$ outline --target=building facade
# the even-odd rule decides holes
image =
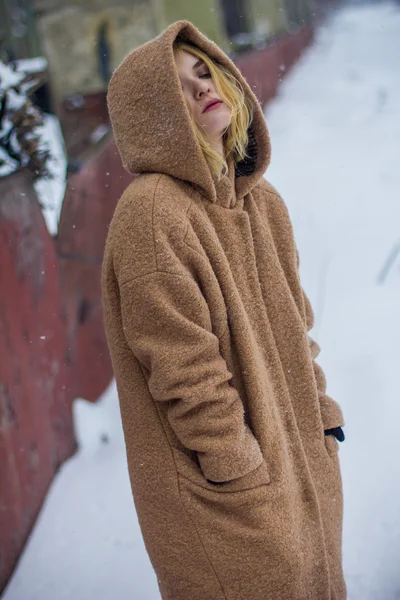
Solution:
[[[305,23],[312,13],[314,0],[204,0],[200,3],[185,0],[75,0],[10,0],[0,5],[0,20],[11,57],[22,58],[40,55],[46,56],[49,62],[49,84],[55,111],[62,99],[76,95],[86,95],[105,91],[110,75],[129,51],[155,36],[171,23],[180,19],[188,19],[226,51],[245,49],[267,41],[272,37]]]

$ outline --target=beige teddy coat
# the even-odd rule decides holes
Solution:
[[[299,281],[298,257],[288,211],[281,197],[263,177],[270,159],[270,142],[261,107],[243,76],[224,52],[188,21],[177,21],[153,39],[132,51],[114,72],[108,91],[109,111],[118,147],[126,169],[141,175],[125,190],[116,208],[107,239],[102,272],[104,320],[118,391],[132,492],[143,537],[164,600],[344,600],[346,593],[342,570],[342,486],[336,438],[324,435],[324,429],[344,425],[339,405],[327,395],[324,373],[314,360],[320,349],[307,335],[313,324],[313,313]],[[172,46],[177,34],[194,42],[237,76],[256,111],[249,132],[248,159],[237,164],[229,160],[229,172],[220,182],[213,177],[194,135],[174,61]]]

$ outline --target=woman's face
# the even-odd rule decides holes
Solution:
[[[231,111],[225,103],[219,98],[215,88],[207,66],[202,60],[188,52],[183,51],[181,60],[175,52],[175,59],[182,88],[187,104],[196,124],[203,133],[205,137],[217,150],[219,144],[222,148],[221,136],[229,124],[231,119]],[[220,100],[215,106],[206,110],[207,104],[212,101]]]

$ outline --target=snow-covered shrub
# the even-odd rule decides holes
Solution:
[[[28,96],[43,83],[42,76],[37,73],[43,72],[46,66],[45,59],[37,59],[18,61],[8,63],[0,57],[0,178],[10,174],[23,167],[28,168],[32,175],[33,181],[43,177],[47,178],[51,176],[47,165],[50,155],[49,148],[41,138],[38,128],[42,126],[44,121],[40,110],[33,105]]]

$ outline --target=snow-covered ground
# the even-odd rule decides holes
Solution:
[[[398,377],[400,358],[400,158],[400,7],[385,2],[349,7],[338,12],[318,34],[317,39],[282,85],[279,97],[265,111],[272,139],[273,157],[268,177],[285,199],[291,213],[300,254],[302,283],[314,306],[317,321],[313,333],[323,349],[319,361],[328,376],[328,392],[339,401],[345,414],[347,439],[340,449],[345,494],[344,561],[349,600],[397,600],[400,596],[400,403]],[[121,600],[159,600],[156,578],[146,554],[132,502],[115,388],[113,383],[96,406],[79,399],[74,408],[81,451],[64,465],[55,480],[18,567],[4,595],[4,600],[93,600],[99,598]],[[101,441],[105,433],[109,442]]]

